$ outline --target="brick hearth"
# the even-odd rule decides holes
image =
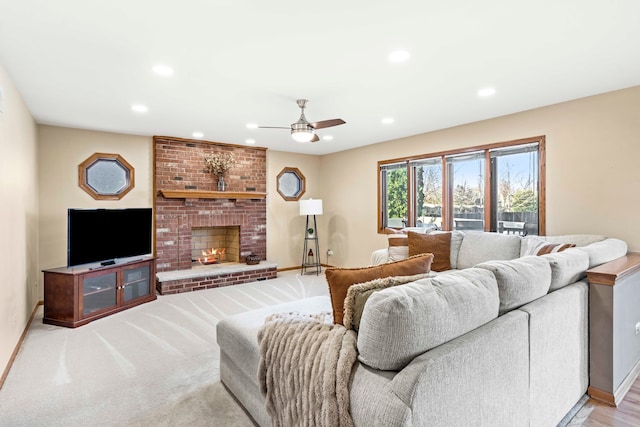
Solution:
[[[237,226],[240,231],[240,262],[242,263],[247,255],[256,254],[262,261],[266,259],[266,178],[266,149],[158,136],[154,138],[155,205],[157,272],[167,272],[192,269],[192,228],[223,226]],[[205,172],[204,155],[230,152],[236,157],[236,166],[225,175],[227,191],[212,198],[190,197],[189,192],[216,192],[216,176]],[[210,276],[190,279],[185,283],[158,286],[158,293],[175,293],[239,283],[257,279],[252,275],[241,271],[224,278],[214,279]],[[177,198],[164,196],[170,192],[181,192],[187,195]],[[270,278],[275,277],[275,267],[273,267],[261,277]]]
[[[157,273],[156,288],[158,292],[163,295],[207,289],[239,284],[254,281],[277,278],[277,264],[264,261],[256,265],[250,265],[234,263],[221,264],[213,266],[208,266],[198,267],[191,269]]]

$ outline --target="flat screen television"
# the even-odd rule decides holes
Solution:
[[[152,208],[130,208],[128,209],[68,209],[68,234],[67,263],[68,267],[99,262],[103,265],[113,264],[116,259],[133,257],[152,253]]]

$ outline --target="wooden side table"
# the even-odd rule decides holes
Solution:
[[[589,316],[590,384],[588,388],[588,396],[616,407],[624,397],[640,372],[640,253],[628,253],[627,255],[587,271],[589,282]]]

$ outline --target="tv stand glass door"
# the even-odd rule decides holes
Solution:
[[[152,287],[150,282],[151,272],[150,264],[123,269],[123,279],[122,284],[124,303],[127,304],[136,299],[146,297],[150,294]]]
[[[106,274],[99,272],[82,277],[82,296],[81,300],[82,314],[83,318],[95,312],[110,308],[114,308],[117,304],[117,272],[113,271]]]

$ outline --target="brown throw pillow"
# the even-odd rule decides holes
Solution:
[[[576,247],[576,244],[553,244],[549,243],[544,245],[539,248],[536,254],[537,256],[563,251],[569,248]]]
[[[343,324],[344,304],[348,289],[352,285],[371,281],[375,279],[393,276],[410,276],[429,272],[433,256],[432,254],[422,254],[405,260],[364,268],[327,268],[325,273],[329,288],[334,320],[334,324]]]
[[[436,271],[445,271],[451,269],[450,257],[451,245],[451,232],[439,232],[426,234],[410,232],[408,233],[409,257],[424,253],[432,253],[434,257],[433,262],[431,266],[431,270]]]

